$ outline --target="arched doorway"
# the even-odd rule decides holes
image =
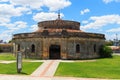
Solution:
[[[33,43],[31,46],[31,52],[34,53],[35,51],[35,45]]]
[[[60,59],[60,45],[51,45],[49,48],[49,58],[52,59]]]

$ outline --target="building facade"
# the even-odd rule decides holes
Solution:
[[[12,53],[13,51],[13,47],[12,43],[8,43],[4,44],[0,44],[0,53],[7,53],[5,52],[9,53]]]
[[[35,32],[31,33],[27,33],[15,34],[13,38],[14,44],[14,53],[17,53],[17,51],[23,51],[23,55],[25,58],[29,58],[46,59],[82,59],[95,58],[99,57],[99,50],[102,45],[104,45],[105,39],[105,38],[104,34],[89,33],[81,31],[80,28],[80,23],[75,21],[63,20],[62,21],[59,17],[57,20],[53,20],[40,22],[38,24],[38,30]]]

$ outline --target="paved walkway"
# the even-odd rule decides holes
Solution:
[[[1,63],[7,64],[17,62],[15,60],[11,61],[8,61],[0,60],[0,64]]]
[[[53,77],[56,70],[59,64],[60,60],[46,60],[42,65],[31,74],[31,76],[42,76],[49,77]]]
[[[108,79],[103,79],[89,78],[81,78],[67,77],[37,77],[33,76],[35,77],[31,76],[27,76],[15,75],[0,75],[0,80],[106,80]],[[113,79],[112,78],[112,80],[113,80]]]

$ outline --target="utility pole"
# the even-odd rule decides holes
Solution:
[[[114,40],[114,46],[119,46],[118,34],[116,34],[116,38]]]

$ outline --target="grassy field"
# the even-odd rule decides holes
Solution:
[[[37,66],[38,67],[43,63],[41,62],[24,62],[24,58],[23,60],[23,65],[22,63],[23,67],[22,65],[22,70],[21,74],[25,74],[28,75],[32,73],[36,68],[37,70]],[[0,74],[17,74],[17,70],[16,63],[4,64],[6,63],[0,63]],[[4,61],[8,60],[8,61],[12,60],[16,60],[16,58],[13,54],[9,53],[0,53],[0,60],[6,60]]]
[[[37,66],[38,67],[43,63],[41,62],[23,62],[22,70],[21,74],[24,74],[28,75],[32,73],[36,68],[37,70]],[[5,64],[1,63],[0,64],[0,74],[17,74],[16,63]]]
[[[0,60],[16,60],[16,57],[11,53],[0,53]]]
[[[113,78],[120,79],[120,56],[114,56],[113,58],[99,59],[97,61],[93,62],[72,62],[68,63],[64,62],[61,62],[55,74],[55,76],[65,76],[76,77],[80,77],[95,78],[108,78],[115,79]]]

